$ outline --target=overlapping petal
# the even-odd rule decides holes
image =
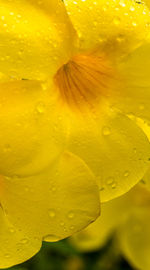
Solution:
[[[46,1],[18,0],[10,1],[0,0],[0,7],[0,65],[1,79],[7,80],[14,79],[38,79],[36,80],[44,79],[55,74],[56,70],[65,62],[68,60],[72,51],[74,39],[74,32],[69,22],[62,1]]]
[[[146,136],[140,128],[131,120],[127,117],[119,113],[106,109],[107,113],[100,112],[100,116],[93,115],[89,116],[87,115],[80,118],[71,118],[70,123],[70,136],[68,140],[68,149],[72,152],[81,157],[86,163],[96,176],[101,192],[101,201],[107,201],[126,192],[142,178],[149,166],[150,148],[149,142]]]
[[[84,162],[77,157],[71,154],[66,152],[62,157],[40,174],[33,176],[24,178],[20,178],[15,176],[11,178],[7,177],[2,178],[0,182],[1,186],[0,195],[1,199],[1,203],[4,213],[6,213],[8,220],[12,223],[14,227],[22,231],[23,230],[28,235],[29,239],[35,237],[41,240],[50,241],[57,241],[70,235],[82,229],[97,218],[99,214],[99,191],[93,175]]]
[[[115,233],[116,229],[122,222],[126,217],[129,211],[133,206],[133,204],[131,204],[131,200],[130,196],[132,196],[134,191],[130,191],[129,193],[114,200],[101,204],[101,216],[92,224],[91,224],[85,229],[69,238],[70,242],[77,247],[80,251],[84,252],[88,252],[102,248],[107,242],[110,237]]]
[[[0,210],[0,224],[1,222],[0,229],[0,241],[1,245],[0,252],[0,267],[2,268],[6,268],[11,266],[22,262],[34,255],[36,253],[37,253],[41,246],[41,242],[38,238],[34,238],[34,235],[33,237],[29,239],[25,232],[23,226],[20,231],[10,223],[6,215],[5,216],[1,207]]]
[[[0,124],[1,128],[0,137],[0,174],[9,175],[19,174],[20,175],[32,175],[42,170],[46,167],[58,157],[65,147],[66,133],[61,117],[61,112],[57,106],[55,93],[52,88],[44,89],[41,84],[35,81],[17,81],[15,82],[1,83],[0,88]]]
[[[89,227],[75,235],[70,238],[71,243],[77,247],[80,250],[84,252],[95,250],[104,246],[104,245],[113,235],[113,240],[118,251],[126,257],[129,262],[134,268],[144,270],[149,269],[150,265],[149,255],[150,249],[150,238],[149,240],[150,232],[150,193],[144,189],[139,185],[138,185],[129,192],[123,196],[112,201],[102,204],[102,216],[95,222],[89,226]]]
[[[120,87],[116,88],[116,93],[112,97],[114,106],[118,107],[122,112],[126,114],[130,114],[133,116],[140,117],[144,119],[150,120],[150,108],[149,104],[150,96],[150,79],[149,75],[150,65],[150,61],[149,57],[150,51],[150,43],[148,42],[130,54],[118,67],[120,74]]]
[[[68,14],[78,35],[79,39],[79,49],[90,50],[97,48],[95,47],[100,47],[106,49],[108,54],[113,53],[113,56],[118,55],[126,54],[133,49],[139,45],[146,37],[149,31],[149,27],[150,15],[148,10],[144,4],[140,2],[129,0],[130,1],[121,0],[111,0],[107,1],[103,0],[84,0],[75,0],[77,1],[69,0],[64,0]]]
[[[148,270],[150,267],[150,256],[149,258],[150,250],[150,207],[146,208],[142,208],[134,209],[134,210],[128,218],[126,222],[124,224],[120,229],[118,237],[119,237],[119,241],[121,249],[122,252],[132,265],[138,269],[144,270]]]

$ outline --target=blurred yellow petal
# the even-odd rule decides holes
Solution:
[[[146,37],[149,31],[149,26],[150,16],[149,11],[143,3],[130,0],[129,1],[111,0],[108,1],[104,0],[75,0],[64,0],[68,14],[78,35],[79,39],[79,49],[90,50],[94,49],[98,47],[104,48],[108,54],[113,51],[113,56],[118,54],[127,53],[133,49],[141,43]]]
[[[107,109],[107,116],[101,111],[98,117],[94,114],[89,116],[88,113],[82,118],[70,118],[70,135],[68,141],[68,149],[83,159],[96,176],[101,192],[101,201],[107,201],[123,194],[136,184],[142,178],[149,166],[150,146],[148,139],[141,129],[130,119],[123,115],[112,111],[105,108],[105,112]]]
[[[65,146],[65,128],[63,125],[61,118],[61,112],[56,103],[56,97],[52,88],[42,88],[41,84],[35,81],[15,81],[17,82],[1,83],[0,88],[0,124],[1,128],[0,137],[0,174],[9,175],[17,174],[22,175],[31,175],[40,171],[51,163],[63,150]]]
[[[144,189],[138,184],[132,189],[127,193],[119,198],[113,200],[105,203],[101,204],[101,215],[94,223],[90,225],[85,229],[69,238],[70,242],[78,249],[83,252],[91,251],[102,248],[111,237],[116,241],[116,232],[117,236],[121,237],[122,242],[122,225],[124,230],[126,230],[126,221],[131,217],[129,216],[133,214],[134,210],[143,208],[150,207],[150,193]],[[119,234],[117,232],[119,227]],[[140,245],[138,248],[140,249]]]
[[[22,262],[28,259],[38,252],[41,246],[41,241],[35,238],[34,237],[29,239],[28,237],[29,236],[24,233],[24,229],[22,226],[21,230],[19,230],[10,223],[7,217],[4,213],[1,207],[0,210],[0,244],[1,242],[0,251],[0,268],[6,268]]]
[[[131,198],[129,197],[133,194],[132,189],[130,192],[119,198],[112,200],[112,201],[101,204],[101,215],[97,220],[82,231],[74,235],[70,238],[69,239],[71,243],[77,247],[80,251],[87,252],[102,248],[106,243],[111,236],[116,230],[119,225],[124,219],[128,213],[130,208],[132,207],[131,202]]]
[[[147,121],[142,120],[144,119],[136,118],[136,122],[143,130],[147,136],[150,142],[150,123]],[[142,184],[140,185],[150,191],[150,166],[141,180],[140,184]]]
[[[145,119],[150,120],[150,108],[149,104],[150,96],[150,78],[149,74],[150,66],[150,60],[149,56],[150,52],[150,43],[146,43],[146,44],[142,46],[136,50],[123,61],[118,68],[122,78],[121,85],[116,89],[116,93],[112,97],[114,106],[118,107],[123,113],[130,114],[133,116],[140,117]]]
[[[46,170],[39,174],[34,176],[24,178],[14,177],[11,178],[5,177],[1,180],[1,189],[0,194],[1,200],[1,204],[9,219],[15,227],[19,229],[23,228],[27,235],[34,237],[43,238],[44,241],[51,241],[49,242],[57,241],[70,235],[82,229],[98,217],[100,204],[99,199],[99,191],[93,175],[84,162],[77,157],[71,154],[66,152],[61,158],[60,160],[56,160],[54,164],[50,166]]]
[[[150,251],[150,205],[149,203],[149,207],[140,208],[134,209],[134,210],[128,218],[126,222],[120,227],[120,231],[118,233],[118,237],[120,245],[120,247],[122,251],[125,256],[133,266],[137,268],[137,269],[146,270],[150,269],[150,255],[149,257]]]
[[[55,1],[43,1],[19,0],[10,1],[0,0],[0,16],[1,20],[0,25],[0,67],[1,77],[6,74],[9,80],[12,79],[44,79],[52,75],[54,75],[59,66],[60,66],[69,59],[72,51],[74,32],[69,22],[62,2],[57,0]]]

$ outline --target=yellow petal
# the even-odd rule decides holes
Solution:
[[[125,193],[141,179],[146,171],[149,165],[150,147],[148,139],[141,129],[132,121],[124,115],[108,110],[107,115],[100,112],[100,116],[96,118],[96,115],[91,116],[86,115],[79,119],[72,118],[70,121],[70,135],[68,143],[68,149],[72,152],[81,157],[85,161],[96,176],[101,190],[101,200],[106,201]]]
[[[149,257],[150,251],[150,203],[148,208],[143,207],[143,208],[134,209],[134,210],[129,217],[126,222],[120,229],[118,237],[119,239],[120,246],[122,251],[125,256],[133,266],[137,269],[146,270],[150,269],[150,255]]]
[[[92,174],[84,162],[77,157],[71,154],[66,152],[62,157],[40,174],[31,177],[21,178],[14,177],[10,178],[6,177],[1,180],[1,188],[0,195],[2,207],[15,227],[20,229],[23,227],[27,234],[32,237],[33,235],[39,238],[43,238],[44,241],[57,241],[70,235],[82,229],[97,218],[99,214],[99,191]]]
[[[59,67],[70,58],[72,47],[74,32],[69,23],[69,21],[65,12],[64,6],[61,1],[37,1],[19,0],[10,1],[0,0],[0,16],[1,20],[0,25],[0,70],[2,79],[5,74],[9,77],[6,79],[15,79],[13,78],[22,79],[22,78],[29,79],[44,79],[54,74]]]
[[[149,122],[143,120],[139,118],[136,118],[136,122],[143,130],[147,136],[150,142],[150,127]],[[141,180],[141,183],[140,181],[141,186],[145,188],[149,191],[150,191],[150,166]]]
[[[79,39],[79,48],[84,49],[91,50],[100,46],[106,50],[107,50],[107,53],[113,52],[113,56],[115,54],[129,53],[128,52],[140,44],[147,35],[149,31],[149,27],[148,23],[150,19],[149,11],[144,4],[136,2],[131,0],[127,1],[114,0],[110,0],[106,2],[106,0],[85,0],[87,1],[79,0],[64,0],[68,14],[78,35]]]
[[[0,88],[0,124],[1,128],[0,137],[0,174],[9,175],[17,174],[22,175],[31,175],[40,171],[51,163],[63,150],[65,146],[65,132],[61,118],[61,113],[56,103],[56,98],[53,89],[43,89],[40,83],[33,81],[15,81],[17,82],[1,83]]]
[[[6,216],[3,211],[1,207],[0,209],[0,224],[1,222],[0,231],[0,240],[1,244],[0,249],[0,268],[6,268],[22,262],[28,259],[38,252],[41,246],[41,241],[35,238],[34,237],[29,239],[27,235],[24,232],[23,226],[20,231],[10,223],[7,216]]]
[[[113,97],[113,104],[125,113],[128,114],[132,114],[132,116],[136,116],[150,120],[150,78],[149,74],[150,66],[150,57],[149,59],[150,51],[150,43],[146,43],[146,44],[142,46],[129,55],[124,61],[120,64],[119,69],[121,76],[121,86],[116,89],[116,93]]]
[[[119,225],[124,219],[133,205],[131,203],[131,196],[133,195],[133,191],[132,190],[126,194],[125,195],[111,201],[101,204],[101,215],[94,223],[90,224],[87,228],[80,232],[74,235],[70,238],[69,239],[72,244],[76,246],[79,250],[84,252],[91,251],[102,248],[106,243],[111,236],[116,230]]]
[[[118,230],[126,221],[135,208],[140,207],[147,207],[150,203],[150,193],[144,189],[138,184],[126,194],[120,197],[105,203],[101,204],[101,215],[95,222],[91,224],[85,229],[69,238],[70,242],[78,248],[79,250],[84,252],[91,251],[102,248],[106,243],[110,237],[114,236],[114,235]],[[117,240],[114,238],[115,242]],[[120,231],[121,234],[121,228]]]

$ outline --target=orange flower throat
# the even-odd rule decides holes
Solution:
[[[109,95],[111,83],[114,76],[113,74],[113,70],[111,67],[110,63],[106,60],[104,56],[88,55],[78,55],[72,58],[68,63],[63,65],[57,72],[54,79],[62,100],[70,106],[73,107],[80,107],[84,105],[88,105],[92,106],[98,103],[102,96],[107,96]]]

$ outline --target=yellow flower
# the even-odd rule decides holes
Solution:
[[[87,252],[95,250],[101,248],[106,244],[110,237],[113,237],[114,245],[120,254],[124,255],[125,257],[134,268],[135,269],[146,270],[150,269],[150,256],[149,258],[150,250],[150,192],[144,188],[140,185],[138,185],[129,192],[123,196],[112,201],[102,204],[102,214],[101,218],[98,218],[97,221],[92,224],[87,228],[81,232],[73,236],[69,239],[72,244],[78,249],[83,252]]]
[[[0,122],[1,126],[0,139],[0,180],[1,232],[0,267],[6,267],[23,261],[30,257],[39,250],[42,240],[49,241],[56,241],[66,237],[82,229],[99,216],[99,188],[101,192],[101,201],[107,201],[126,192],[142,178],[149,166],[150,148],[149,141],[143,131],[131,117],[131,114],[145,119],[149,122],[150,114],[149,70],[150,66],[149,54],[150,46],[149,42],[150,18],[150,13],[145,4],[131,0],[94,0],[67,0],[63,2],[59,0],[0,0]]]

